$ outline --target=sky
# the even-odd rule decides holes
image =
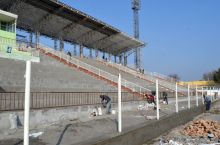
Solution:
[[[141,50],[142,58],[142,65],[146,72],[147,71],[156,72],[167,75],[172,74],[178,74],[181,80],[186,81],[201,80],[204,73],[205,73],[215,70],[220,67],[220,0],[141,0],[140,21],[140,40],[141,40],[148,44]],[[109,24],[132,36],[133,36],[133,12],[131,8],[131,0],[60,0],[63,2],[75,8]],[[134,63],[134,56],[130,54],[128,62],[131,67]]]
[[[215,70],[220,67],[220,0],[141,0],[141,9],[139,13],[140,17],[140,40],[144,41],[148,45],[141,50],[142,58],[142,65],[145,70],[148,71],[156,72],[167,75],[176,73],[180,76],[181,80],[189,81],[202,79],[202,74]],[[61,1],[71,6],[111,25],[132,36],[133,36],[133,12],[131,8],[131,0],[63,0]],[[129,56],[128,62],[131,66],[134,62],[134,56]]]

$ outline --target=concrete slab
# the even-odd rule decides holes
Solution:
[[[45,133],[36,139],[30,139],[31,144],[37,143],[42,144],[55,145],[53,144],[60,145],[62,144],[67,145],[78,145],[97,144],[97,145],[106,144],[107,145],[108,139],[110,144],[114,145],[119,144],[135,145],[134,142],[140,145],[140,140],[142,137],[142,141],[146,141],[145,133],[149,133],[153,136],[167,129],[162,125],[164,124],[159,125],[155,119],[151,120],[147,120],[147,116],[156,116],[156,111],[151,107],[148,108],[148,110],[137,110],[138,105],[147,103],[145,102],[141,102],[137,103],[128,103],[127,105],[135,104],[132,109],[122,112],[122,119],[123,123],[122,125],[123,131],[121,135],[117,131],[117,115],[112,115],[94,116],[96,117],[89,116],[87,111],[87,118],[84,116],[82,111],[81,118],[79,118],[70,110],[62,108],[62,109],[51,110],[41,111],[35,114],[30,122],[32,127],[31,128],[30,133],[43,132]],[[0,131],[0,144],[10,145],[17,141],[17,145],[21,145],[23,143],[21,141],[23,137],[23,127],[16,130],[9,130],[6,128]],[[161,105],[161,109],[160,113],[161,117],[161,122],[163,122],[163,118],[170,118],[169,121],[179,121],[181,124],[182,117],[178,115],[171,117],[174,112],[175,105],[172,102],[168,105]],[[46,116],[57,121],[49,122],[49,120],[44,120],[40,122],[35,118],[40,118],[42,114],[46,119]],[[186,108],[188,102],[184,101],[180,104]],[[184,114],[188,114],[192,110],[187,110]],[[34,122],[38,122],[38,125],[33,125]],[[175,127],[175,125],[167,126],[168,127]],[[158,131],[153,132],[154,128]],[[141,130],[141,134],[137,133]],[[205,108],[202,105],[201,108]],[[192,112],[191,116],[194,114]],[[79,112],[76,113],[79,114]]]

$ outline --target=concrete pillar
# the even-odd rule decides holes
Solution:
[[[117,58],[118,57],[114,56],[114,62],[117,63]]]
[[[33,47],[33,32],[30,32],[29,35],[29,42],[30,44],[29,43],[30,47]]]
[[[124,66],[127,66],[127,56],[128,55],[124,54]]]
[[[60,40],[60,51],[64,51],[64,43],[62,37]]]
[[[35,42],[36,46],[35,44],[36,48],[39,48],[40,38],[40,33],[41,32],[37,31],[35,33]]]
[[[92,49],[90,47],[89,52],[89,57],[92,58],[93,57],[92,54]]]
[[[76,44],[73,45],[74,49],[73,47],[74,51],[74,56],[78,55],[77,54],[76,48]]]
[[[111,61],[111,54],[109,52],[108,56],[108,60]]]
[[[120,55],[119,58],[119,63],[122,64],[122,55]]]
[[[103,54],[102,58],[106,59],[105,58],[105,52],[103,52]]]
[[[81,57],[85,56],[83,54],[83,47],[84,46],[80,45],[80,57]]]
[[[54,38],[54,48],[56,51],[58,47],[57,46],[57,40],[58,39]]]
[[[95,57],[98,58],[99,56],[99,52],[96,48],[95,50]]]

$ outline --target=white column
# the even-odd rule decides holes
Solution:
[[[204,104],[204,101],[203,94],[204,96],[203,87],[202,85],[202,96],[201,101],[202,99],[202,104]]]
[[[190,85],[188,83],[188,107],[190,110]]]
[[[118,132],[120,133],[122,130],[122,121],[121,106],[121,76],[119,73],[118,84]]]
[[[196,105],[198,108],[198,95],[197,84],[196,87]]]
[[[158,84],[158,80],[156,80],[156,98],[157,112],[157,120],[159,120],[159,97]]]
[[[178,109],[178,90],[176,89],[178,89],[177,85],[177,81],[176,83],[175,95],[176,97],[176,112],[177,114],[179,110]]]
[[[31,78],[30,80],[31,76],[31,61],[26,61],[26,71],[25,78],[26,82],[25,83],[25,106],[24,110],[25,108],[24,113],[24,145],[29,145],[29,119],[30,103],[30,84]]]

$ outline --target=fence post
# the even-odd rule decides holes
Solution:
[[[122,130],[122,119],[121,116],[122,118],[121,113],[121,76],[119,73],[118,82],[118,132],[120,133]]]
[[[176,81],[176,85],[175,89],[176,87],[175,91],[176,101],[176,112],[177,114],[179,110],[178,109],[178,89],[177,91],[178,88],[177,83]]]
[[[159,120],[159,97],[158,84],[158,78],[156,81],[156,98],[157,112],[157,120]]]
[[[204,96],[203,87],[202,85],[202,96],[201,101],[202,99],[202,104],[204,104],[204,101],[203,94]]]
[[[31,73],[31,61],[29,60],[27,61],[26,62],[26,66],[25,81],[25,101],[24,116],[24,145],[29,145],[29,119],[30,103],[30,89]]]
[[[196,87],[196,105],[198,108],[198,95],[197,84]]]
[[[188,109],[190,109],[190,85],[188,83]]]

